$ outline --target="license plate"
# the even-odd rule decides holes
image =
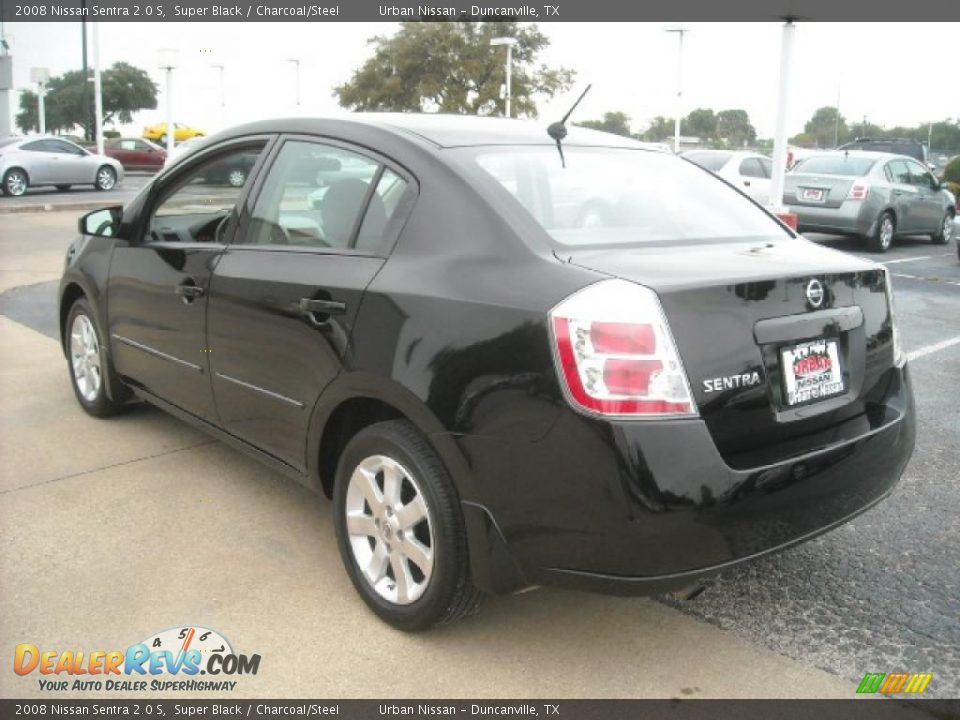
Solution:
[[[823,202],[824,197],[824,190],[819,188],[801,188],[801,199],[807,201]]]
[[[787,347],[781,349],[781,362],[787,406],[791,406],[810,402],[845,393],[842,369],[839,357],[837,340],[821,339]]]

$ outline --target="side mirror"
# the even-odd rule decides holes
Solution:
[[[122,215],[122,206],[113,206],[93,211],[81,217],[78,222],[78,229],[81,234],[105,237],[114,237],[120,226]]]

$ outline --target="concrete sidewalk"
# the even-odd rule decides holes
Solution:
[[[332,531],[330,504],[180,422],[146,406],[109,421],[86,417],[74,400],[58,343],[0,316],[0,454],[0,559],[3,605],[0,615],[0,648],[10,654],[17,643],[29,642],[46,649],[91,651],[124,648],[161,629],[193,624],[215,628],[230,640],[237,652],[262,655],[259,674],[239,678],[236,697],[631,697],[690,698],[779,697],[850,698],[853,684],[763,649],[650,600],[616,598],[547,590],[488,601],[475,618],[415,637],[392,630],[368,612],[344,574]],[[25,677],[0,672],[0,697],[40,697],[37,672]],[[48,700],[70,696],[46,693]]]

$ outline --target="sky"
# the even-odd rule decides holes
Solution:
[[[132,125],[118,129],[138,135],[143,125],[165,120],[165,74],[157,67],[159,48],[176,48],[179,58],[172,91],[175,120],[210,131],[253,119],[295,115],[329,116],[343,113],[332,93],[370,54],[367,38],[395,33],[398,23],[105,23],[100,24],[100,67],[122,60],[148,70],[161,89],[158,110],[140,112]],[[847,121],[909,126],[960,116],[960,95],[955,68],[943,60],[960,36],[960,23],[865,23],[798,23],[786,131],[796,135],[818,107],[838,104]],[[539,60],[551,66],[561,65],[578,72],[571,92],[539,104],[542,119],[559,119],[587,83],[594,85],[573,119],[593,119],[615,109],[631,116],[633,129],[641,132],[655,115],[673,116],[677,105],[677,38],[658,23],[543,23],[539,26],[552,43]],[[779,75],[781,27],[775,23],[688,23],[683,56],[683,114],[696,107],[746,109],[761,137],[773,136]],[[81,29],[79,23],[6,23],[4,29],[14,57],[15,87],[28,88],[30,67],[45,66],[54,75],[80,67]],[[295,102],[295,66],[288,58],[300,59],[300,107]],[[223,64],[224,106],[221,102],[220,72],[212,64]]]

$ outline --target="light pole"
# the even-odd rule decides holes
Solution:
[[[676,33],[678,38],[677,82],[677,98],[675,114],[674,143],[674,153],[678,155],[680,148],[680,134],[682,109],[683,51],[683,43],[684,35],[690,30],[681,25],[663,28],[667,33]]]
[[[225,67],[223,63],[212,63],[210,67],[219,71],[220,91],[220,124],[221,128],[225,126],[226,122],[225,113],[225,92],[224,73]]]
[[[161,69],[165,70],[166,76],[166,145],[168,159],[174,148],[175,130],[173,116],[173,71],[177,65],[178,57],[177,49],[159,49],[159,60],[158,64]]]
[[[512,68],[512,49],[518,42],[516,38],[510,37],[497,37],[490,40],[490,46],[506,46],[507,50],[505,73],[505,90],[506,94],[505,101],[505,117],[511,118]]]
[[[298,110],[300,106],[300,58],[288,58],[287,62],[293,63],[295,68],[295,103]]]
[[[772,164],[771,189],[769,203],[774,212],[783,213],[783,193],[788,151],[786,126],[791,74],[795,26],[792,18],[787,17],[782,29],[780,71]]]
[[[99,34],[100,22],[96,20],[93,24],[92,42],[93,48],[94,78],[93,76],[94,91],[95,133],[95,140],[98,154],[103,154],[104,150],[103,123],[103,113],[102,90],[99,49]]]
[[[30,80],[38,86],[38,122],[40,134],[45,134],[46,130],[45,125],[45,89],[46,85],[49,80],[49,70],[45,67],[34,67],[30,69]]]

